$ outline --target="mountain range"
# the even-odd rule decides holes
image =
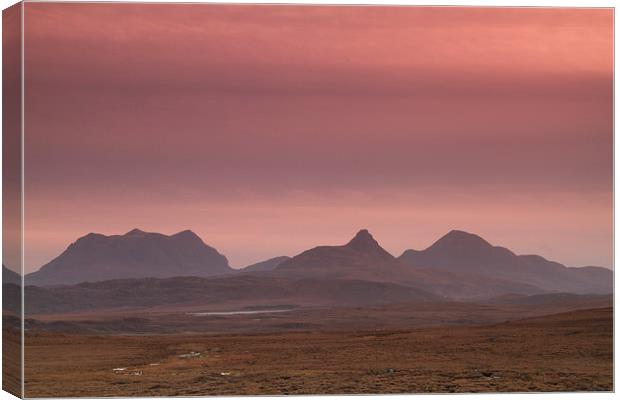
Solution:
[[[81,237],[56,258],[43,266],[36,272],[26,275],[26,283],[32,285],[47,285],[70,284],[88,281],[100,281],[113,279],[150,277],[161,278],[180,276],[195,276],[204,277],[234,272],[225,256],[206,244],[193,231],[187,230],[169,236],[158,233],[151,233],[133,229],[125,234],[108,236],[94,233]]]
[[[612,289],[612,271],[601,267],[569,268],[538,256],[518,256],[504,248],[493,246],[478,236],[461,231],[451,231],[423,251],[407,250],[398,259],[383,249],[367,230],[362,230],[348,243],[341,246],[320,246],[306,251],[276,266],[269,274],[276,276],[295,278],[309,277],[318,278],[359,279],[369,281],[390,282],[431,291],[442,296],[457,298],[489,297],[505,293],[531,294],[549,292],[597,293],[610,293]]]
[[[82,308],[119,307],[148,307],[175,304],[262,304],[330,305],[383,304],[397,302],[429,302],[496,297],[506,295],[531,295],[565,292],[580,294],[607,294],[613,292],[613,271],[600,267],[570,268],[536,255],[517,255],[505,248],[492,245],[477,235],[460,231],[451,231],[425,250],[407,250],[397,258],[384,249],[367,230],[361,230],[346,244],[335,246],[319,246],[305,251],[293,257],[277,257],[237,270],[231,269],[226,258],[189,230],[169,236],[135,229],[125,234],[108,236],[91,233],[79,239],[60,255],[38,271],[26,276],[26,306],[34,312],[58,312]]]

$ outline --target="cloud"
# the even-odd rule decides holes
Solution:
[[[516,244],[517,249],[542,251],[572,265],[592,261],[609,264],[612,178],[613,9],[256,6],[59,3],[26,3],[26,195],[29,235],[37,238],[30,250],[35,265],[50,258],[70,241],[91,230],[114,234],[138,226],[167,233],[191,227],[240,262],[294,252],[313,240],[338,240],[371,221],[393,249],[401,248],[413,230],[422,243],[457,225]],[[511,198],[524,196],[529,200],[497,207],[498,193]],[[436,203],[425,217],[420,211],[420,197]],[[319,220],[341,236],[325,236],[325,229],[308,227]],[[351,192],[379,200],[361,207]],[[244,213],[249,210],[267,216],[248,224]],[[330,206],[332,197],[347,200],[351,208]],[[539,209],[540,198],[553,198],[556,204]],[[417,195],[415,202],[393,200]],[[305,200],[294,200],[294,193],[304,193]],[[225,211],[218,203],[237,205]],[[548,247],[534,246],[536,239]]]

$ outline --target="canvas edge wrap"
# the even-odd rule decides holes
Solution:
[[[2,377],[2,389],[18,397],[24,396],[23,350],[23,138],[23,3],[21,2],[3,10],[2,17],[3,41],[2,45],[3,59],[2,72],[3,88],[2,92],[3,102],[2,138],[3,150],[2,195],[3,223],[3,292]]]

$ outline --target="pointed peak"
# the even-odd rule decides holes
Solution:
[[[370,233],[367,229],[360,229],[362,230],[358,231],[354,238],[360,238],[373,239],[372,235]]]
[[[370,233],[367,229],[361,229],[355,236],[346,246],[355,248],[360,249],[365,249],[379,247],[378,243]]]
[[[131,236],[142,235],[147,233],[137,228],[135,228],[125,234],[124,236]]]
[[[492,247],[493,246],[481,237],[477,235],[463,231],[459,230],[452,230],[449,232],[434,243],[431,247],[458,246]]]

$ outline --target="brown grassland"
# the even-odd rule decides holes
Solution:
[[[3,333],[2,348],[2,389],[17,396],[21,395],[21,349],[22,345],[21,340],[21,336],[18,331],[12,331],[8,329],[4,329]]]
[[[25,390],[28,397],[218,395],[461,392],[594,391],[613,391],[613,330],[612,307],[560,313],[484,325],[435,326],[408,329],[316,331],[242,334],[154,334],[128,335],[70,334],[47,332],[27,332],[25,352],[26,375]]]

